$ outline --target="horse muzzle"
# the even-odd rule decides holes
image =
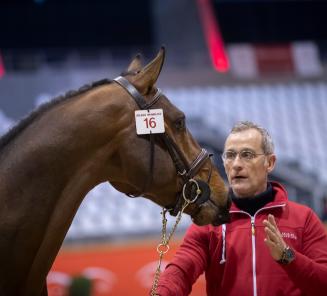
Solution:
[[[215,226],[230,222],[230,216],[229,211],[231,204],[231,200],[227,195],[227,200],[225,205],[218,205],[214,200],[211,195],[211,191],[209,185],[205,182],[201,180],[196,180],[198,187],[195,184],[191,184],[188,188],[188,193],[193,199],[193,205],[189,204],[192,209],[190,214],[194,223],[198,225],[204,225],[211,224]],[[196,194],[199,187],[201,192],[197,197]]]

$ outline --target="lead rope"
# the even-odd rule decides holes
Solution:
[[[191,203],[188,199],[183,199],[185,200],[181,210],[178,214],[174,225],[171,231],[167,237],[167,223],[166,214],[169,210],[163,208],[162,213],[161,211],[162,217],[162,230],[161,243],[158,244],[157,249],[159,256],[158,264],[155,272],[153,284],[151,290],[151,296],[158,296],[158,294],[156,293],[160,276],[161,270],[161,265],[163,256],[169,251],[169,242],[175,231],[182,217],[182,215],[186,207]]]

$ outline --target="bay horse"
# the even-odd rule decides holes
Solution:
[[[98,184],[108,181],[118,190],[130,196],[142,196],[169,210],[174,216],[181,208],[181,193],[185,188],[192,199],[196,193],[197,201],[190,204],[185,210],[197,225],[211,224],[218,225],[229,220],[229,202],[225,185],[217,170],[213,165],[207,151],[201,148],[185,126],[185,115],[170,102],[155,85],[164,63],[165,49],[161,48],[156,57],[143,68],[139,55],[132,60],[125,74],[114,80],[102,80],[67,94],[41,106],[20,122],[0,139],[0,296],[47,296],[46,277],[60,248],[77,210],[86,194]],[[164,124],[165,130],[164,134],[136,135],[135,110],[161,108],[164,113]],[[201,190],[194,193],[194,186]]]

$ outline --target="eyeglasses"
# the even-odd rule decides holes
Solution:
[[[240,159],[245,161],[248,162],[254,159],[258,156],[263,155],[267,155],[264,153],[255,153],[254,151],[248,150],[245,149],[238,152],[231,150],[224,151],[222,155],[222,158],[224,162],[231,162],[235,160],[237,156],[238,154],[240,158]]]

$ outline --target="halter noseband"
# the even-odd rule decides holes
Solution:
[[[170,214],[176,216],[182,207],[183,199],[189,201],[189,203],[196,203],[199,205],[210,199],[210,188],[208,184],[211,177],[212,166],[211,166],[207,182],[193,179],[203,165],[212,155],[207,152],[207,150],[202,148],[200,152],[190,165],[177,145],[169,135],[166,132],[162,134],[156,134],[165,144],[175,166],[178,175],[180,175],[184,182],[182,194],[173,206],[166,206],[169,210]],[[157,88],[157,92],[149,103],[147,103],[143,96],[139,92],[126,78],[119,76],[113,80],[126,90],[130,94],[141,110],[150,109],[160,98],[162,94],[161,90]],[[154,134],[150,134],[150,145],[151,149],[150,160],[150,175],[151,179],[148,180],[147,185],[152,181],[152,175],[154,156]],[[194,195],[189,198],[186,197],[187,191]],[[136,195],[126,194],[132,197]]]

